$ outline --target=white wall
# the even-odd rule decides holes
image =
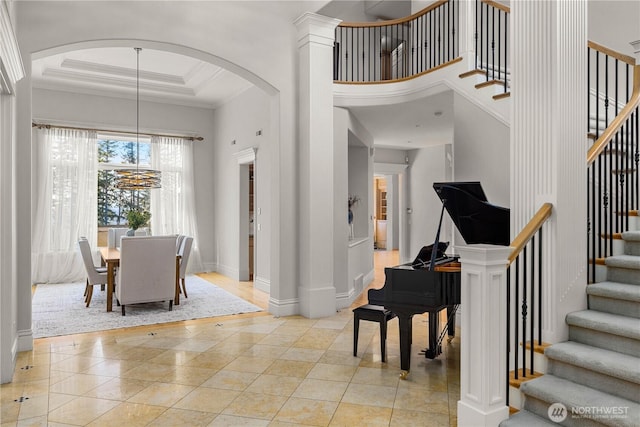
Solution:
[[[256,280],[270,281],[269,265],[270,261],[269,243],[271,238],[268,225],[271,219],[270,197],[271,191],[270,177],[271,173],[270,158],[272,154],[271,150],[269,126],[270,113],[268,96],[256,88],[252,88],[213,112],[212,121],[213,134],[212,139],[214,149],[211,159],[212,180],[209,186],[209,191],[214,194],[215,202],[209,214],[213,219],[216,232],[213,241],[217,256],[215,261],[217,271],[237,279],[241,267],[238,262],[239,245],[238,232],[240,228],[239,199],[239,166],[235,154],[249,148],[257,148],[254,177],[256,199],[254,205],[256,227],[255,242],[257,249],[256,263],[254,267]],[[259,130],[262,135],[255,135]]]
[[[343,240],[335,242],[334,257],[334,285],[336,289],[337,303],[338,308],[348,307],[361,292],[373,279],[373,210],[371,201],[373,197],[373,156],[369,155],[369,150],[373,145],[373,137],[349,111],[341,108],[334,108],[334,140],[337,153],[342,159],[336,158],[336,174],[338,197],[343,197],[344,212],[336,211],[336,221],[342,224],[343,234]],[[356,207],[357,239],[350,242],[348,238],[349,232],[347,217],[347,200],[349,193],[354,187],[362,200]],[[358,154],[356,161],[350,162],[355,150]],[[362,279],[361,287],[356,286],[358,276]]]
[[[407,207],[412,213],[407,215],[408,219],[408,226],[409,252],[402,255],[401,262],[413,260],[422,247],[433,243],[437,230],[442,204],[431,184],[438,182],[445,180],[445,145],[441,145],[408,151],[409,161],[409,167],[407,173],[409,195],[407,199]]]
[[[211,214],[214,206],[213,194],[210,189],[213,178],[211,166],[214,148],[212,120],[213,110],[140,101],[140,131],[195,135],[202,136],[205,140],[194,143],[194,178],[196,215],[200,240],[197,242],[204,265],[211,265],[215,258],[213,218]],[[110,130],[136,131],[135,101],[125,99],[40,89],[34,89],[32,94],[33,116],[36,122],[84,126]],[[35,210],[37,197],[36,179],[34,180],[32,198],[32,202]]]
[[[510,175],[509,162],[509,128],[499,121],[460,95],[454,94],[454,110],[455,114],[454,123],[454,181],[480,181],[489,201],[493,204],[509,208]]]
[[[589,0],[587,4],[588,6],[588,40],[598,43],[616,51],[634,57],[633,49],[630,43],[640,39],[640,2],[636,1],[617,0]]]
[[[375,148],[374,155],[374,163],[383,163],[404,164],[407,154],[406,150],[402,150],[379,148]]]
[[[359,142],[355,136],[351,132],[349,136],[350,144],[348,149],[349,167],[349,178],[348,182],[349,196],[358,198],[360,200],[351,208],[354,218],[352,223],[354,238],[359,238],[368,237],[369,231],[369,222],[370,200],[368,194],[368,189],[371,184],[368,172],[369,156],[369,148]]]

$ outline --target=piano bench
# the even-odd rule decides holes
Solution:
[[[382,306],[368,304],[358,307],[353,310],[354,314],[354,348],[353,353],[354,357],[357,356],[358,335],[359,329],[359,321],[361,320],[374,321],[380,323],[381,358],[382,362],[386,362],[386,346],[387,322],[397,316],[394,313]]]

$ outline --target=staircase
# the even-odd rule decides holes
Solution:
[[[553,344],[545,350],[548,368],[545,375],[522,384],[520,390],[524,396],[524,408],[499,425],[504,427],[517,426],[640,426],[640,231],[631,231],[621,234],[624,241],[624,254],[606,258],[607,280],[587,286],[589,309],[569,314],[566,319],[569,329],[569,341]]]

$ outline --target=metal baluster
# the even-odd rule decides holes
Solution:
[[[523,369],[522,376],[526,377],[526,350],[527,314],[528,307],[527,304],[527,245],[523,249],[523,280],[522,303],[521,309],[522,323],[522,340],[523,344],[522,355],[522,365]]]
[[[501,18],[503,13],[502,11],[498,11],[498,80],[500,80],[501,74],[501,69],[502,65],[501,60],[501,44],[500,42],[502,38],[501,27]],[[505,69],[505,81],[506,79],[506,67]]]
[[[507,284],[506,285],[506,320],[507,318],[506,326],[506,357],[507,363],[505,364],[506,372],[506,405],[509,406],[509,359],[510,347],[511,339],[510,341],[511,329],[510,327],[511,323],[511,316],[510,312],[511,298],[511,269],[510,264],[507,268],[506,275]]]
[[[507,79],[508,81],[507,75],[508,63],[507,59],[508,55],[508,16],[505,12],[505,36],[504,41],[505,45],[504,58],[505,68],[505,72],[504,93],[508,92],[508,86]]]
[[[543,227],[541,227],[539,231],[538,264],[538,302],[539,300],[538,309],[538,344],[542,346],[542,305],[543,301],[542,296],[542,287],[543,255]]]
[[[478,40],[479,36],[478,31],[478,0],[476,0],[475,17],[475,29],[474,33],[475,47],[475,68],[477,71],[478,67]]]
[[[534,372],[534,340],[535,332],[534,334],[535,316],[535,292],[534,294],[535,286],[534,287],[535,279],[535,234],[531,239],[531,271],[530,306],[531,315],[530,324],[530,372],[533,376]]]
[[[518,315],[519,289],[519,277],[520,279],[519,270],[519,255],[515,260],[516,265],[515,278],[516,283],[515,284],[514,317],[514,331],[515,335],[514,340],[514,365],[515,379],[519,378],[518,368],[519,340]]]
[[[492,23],[491,27],[492,35],[491,45],[492,55],[492,80],[495,80],[495,65],[496,67],[495,60],[495,17],[496,9],[492,7]]]
[[[590,100],[591,96],[590,92],[591,80],[591,49],[587,46],[587,61],[588,65],[587,68],[587,101],[588,99],[587,106],[587,132],[590,133],[590,113],[591,105]]]

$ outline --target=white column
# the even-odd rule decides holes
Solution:
[[[344,237],[338,233],[334,218],[334,211],[337,207],[334,192],[333,84],[333,57],[334,33],[339,20],[311,13],[306,13],[295,21],[298,32],[299,68],[299,173],[300,285],[298,289],[300,315],[311,318],[330,316],[336,313],[336,290],[334,284],[334,239]]]
[[[18,322],[27,303],[26,311],[30,321],[30,292],[21,302],[19,298],[30,291],[30,282],[19,281],[17,262],[17,247],[19,234],[16,230],[19,221],[26,222],[30,220],[30,215],[18,215],[17,212],[27,212],[17,208],[17,200],[20,194],[18,185],[19,171],[16,153],[24,140],[16,138],[16,88],[18,81],[24,78],[25,73],[10,15],[14,8],[3,1],[0,5],[0,175],[0,383],[10,382],[13,376],[17,354],[31,345],[31,341],[20,342],[19,328],[23,323]],[[26,191],[27,199],[30,192]],[[18,284],[23,285],[20,290]]]
[[[461,280],[461,305],[464,309],[461,325],[460,372],[460,397],[457,408],[458,426],[496,426],[503,420],[509,418],[509,409],[506,405],[506,365],[507,361],[506,346],[506,269],[511,248],[491,245],[472,245],[458,248],[462,265]]]
[[[533,0],[511,1],[511,66],[512,70],[511,175],[511,229],[514,236],[520,231],[544,202],[552,203],[554,212],[544,234],[543,279],[543,340],[551,343],[567,339],[568,329],[564,321],[566,313],[586,308],[585,290],[587,267],[586,247],[587,241],[586,207],[587,93],[586,69],[587,65],[587,6],[585,0],[549,2]]]

